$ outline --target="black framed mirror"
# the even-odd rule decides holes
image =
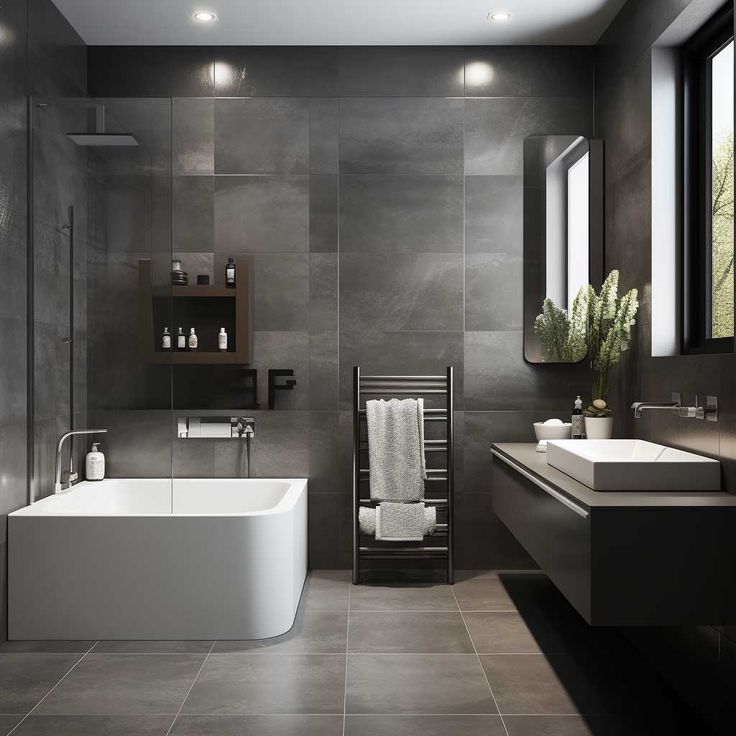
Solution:
[[[524,139],[524,356],[528,363],[577,363],[587,358],[578,351],[566,351],[560,338],[580,287],[589,283],[597,288],[602,278],[603,264],[603,198],[602,141],[589,139],[579,135],[535,135]]]

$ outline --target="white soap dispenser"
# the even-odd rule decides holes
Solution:
[[[91,451],[87,453],[85,463],[85,476],[87,481],[99,481],[104,479],[105,473],[105,457],[103,453],[98,450],[100,443],[94,442]]]
[[[224,327],[221,327],[218,336],[218,349],[221,351],[227,351],[228,343],[228,337]]]

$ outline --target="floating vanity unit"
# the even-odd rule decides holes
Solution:
[[[535,452],[535,444],[492,444],[493,463],[492,482],[494,511],[589,625],[634,625],[731,624],[736,617],[736,495],[713,490],[662,490],[635,492],[623,484],[627,475],[622,473],[620,490],[594,490],[547,462],[545,455]]]

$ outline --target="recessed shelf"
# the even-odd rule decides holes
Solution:
[[[210,285],[188,285],[186,286],[155,286],[151,288],[151,293],[153,297],[162,298],[225,298],[237,298],[236,289],[226,287]]]
[[[177,352],[160,351],[153,353],[150,362],[165,364],[185,364],[189,365],[204,364],[242,364],[243,360],[239,353],[235,352],[213,352],[209,351]]]

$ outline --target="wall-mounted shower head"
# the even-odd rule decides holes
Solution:
[[[125,133],[106,133],[105,108],[104,104],[94,103],[95,113],[95,132],[77,133],[67,133],[68,137],[76,144],[80,146],[105,146],[109,147],[116,146],[138,146],[139,144],[137,140],[133,135]]]

